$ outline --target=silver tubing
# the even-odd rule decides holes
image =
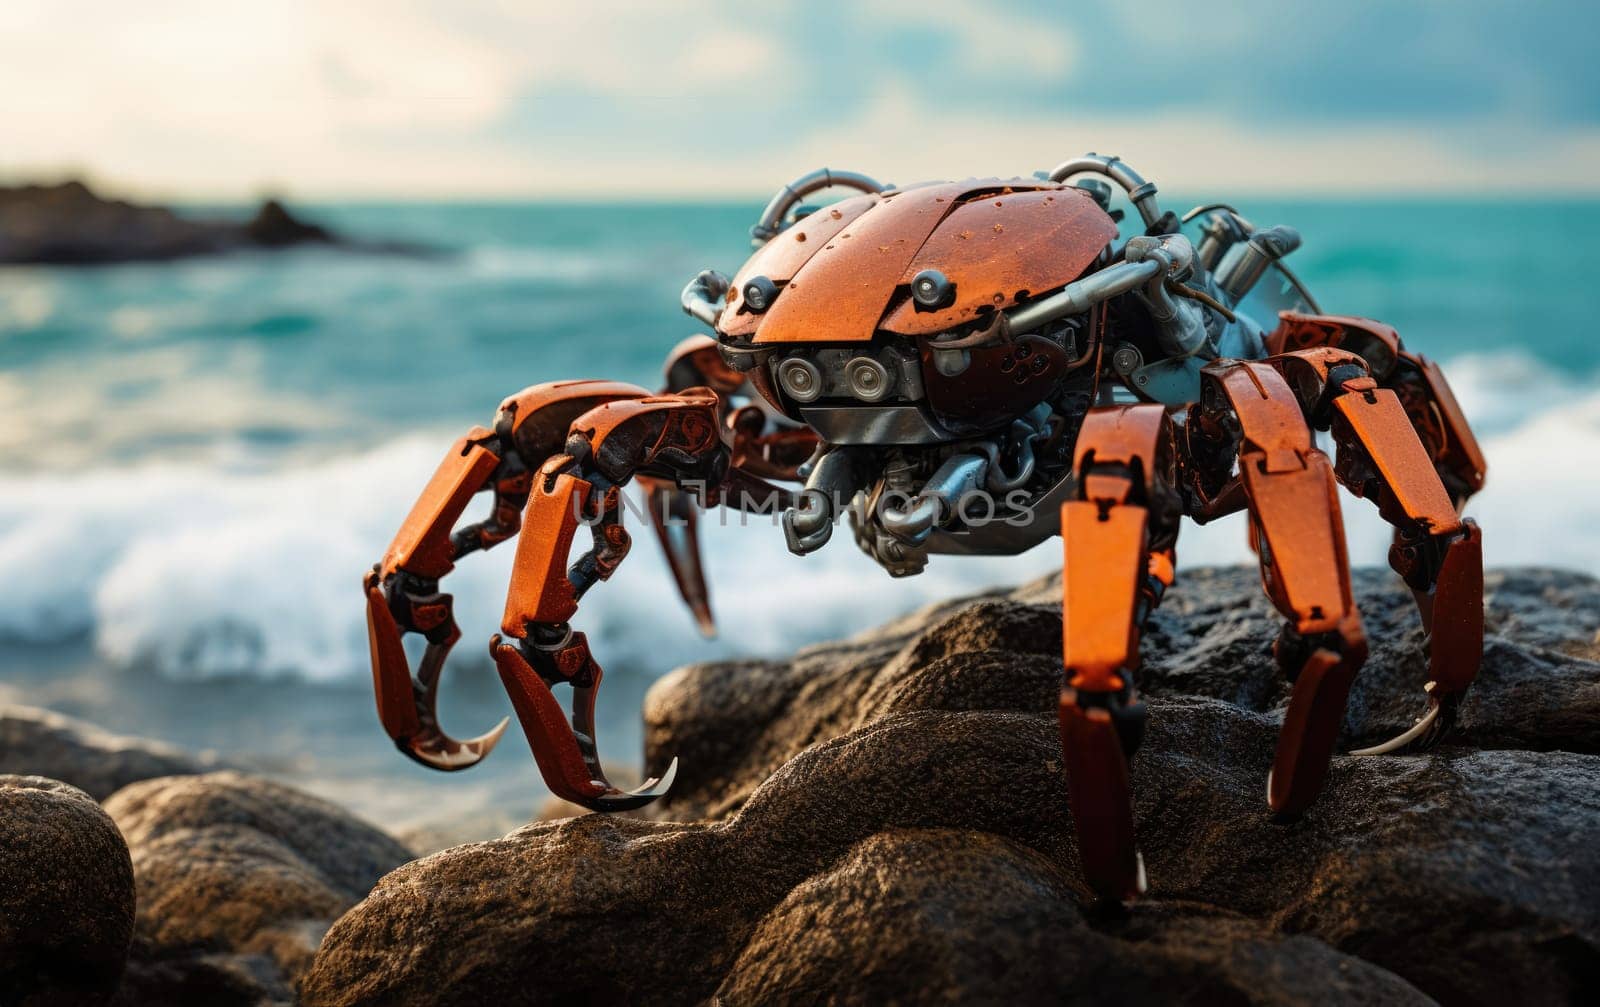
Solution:
[[[856,493],[858,473],[851,449],[837,447],[823,454],[814,463],[807,478],[805,487],[797,496],[795,505],[783,514],[782,523],[789,549],[797,555],[804,555],[824,545],[831,537],[835,515],[835,503]]]
[[[1015,333],[1025,333],[1064,316],[1083,313],[1101,302],[1142,287],[1152,290],[1165,284],[1168,278],[1176,279],[1190,273],[1194,262],[1194,250],[1187,238],[1180,234],[1157,237],[1138,236],[1129,239],[1125,261],[1107,267],[1065,286],[1061,291],[1012,311],[1007,316],[1009,328]]]
[[[1084,313],[1095,305],[1140,286],[1162,274],[1162,264],[1152,259],[1136,263],[1118,263],[1068,285],[1055,294],[1008,313],[1008,322],[1012,331],[1018,333],[1029,332],[1048,322],[1068,315]]]
[[[849,187],[868,193],[880,193],[884,187],[874,179],[859,172],[834,170],[822,168],[803,175],[784,186],[771,198],[751,232],[753,246],[758,247],[779,233],[784,216],[807,195],[835,186]]]
[[[1074,175],[1085,173],[1095,173],[1110,178],[1125,190],[1147,227],[1156,223],[1161,214],[1155,198],[1157,189],[1154,183],[1147,182],[1135,171],[1116,157],[1090,153],[1063,162],[1052,170],[1049,177],[1051,181],[1062,182]]]
[[[1230,208],[1219,206],[1207,218],[1201,229],[1202,239],[1196,254],[1201,268],[1208,272],[1213,271],[1236,242],[1247,239],[1249,231],[1238,214]],[[1183,219],[1186,224],[1191,218],[1187,214]]]
[[[988,490],[997,493],[1005,493],[1023,486],[1033,475],[1036,463],[1036,459],[1033,451],[1031,439],[1025,439],[1020,442],[1018,449],[1019,468],[1015,475],[1007,476],[999,460],[1000,450],[999,446],[991,442],[980,445],[980,449],[988,459],[989,466],[985,476],[985,485]]]
[[[715,330],[720,311],[716,303],[726,292],[731,281],[725,275],[713,270],[705,270],[698,274],[682,291],[680,301],[683,311]]]
[[[916,497],[903,507],[885,503],[879,510],[879,522],[888,533],[901,540],[915,544],[925,540],[941,517],[951,512],[962,496],[983,486],[989,462],[981,455],[963,453],[950,456],[923,486]]]
[[[1243,252],[1227,263],[1222,273],[1217,278],[1217,285],[1236,305],[1250,292],[1271,264],[1296,250],[1301,245],[1301,238],[1297,230],[1285,224],[1258,230],[1252,233]]]
[[[1180,217],[1180,222],[1186,224],[1202,214],[1218,211],[1225,211],[1240,223],[1247,230],[1254,229],[1232,205],[1224,202],[1212,202],[1199,205],[1191,209]]]
[[[1157,340],[1170,357],[1188,357],[1204,345],[1207,336],[1203,313],[1194,301],[1186,299],[1179,304],[1167,289],[1167,282],[1181,279],[1192,272],[1195,254],[1189,240],[1180,234],[1162,238],[1139,236],[1130,238],[1125,247],[1125,259],[1130,262],[1155,261],[1162,264],[1161,272],[1133,292],[1146,306],[1150,316],[1157,326]]]

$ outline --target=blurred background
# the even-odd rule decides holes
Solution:
[[[1600,482],[1599,301],[1587,251],[1600,224],[1600,66],[1590,53],[1600,17],[1585,3],[1413,2],[1063,5],[1042,3],[503,4],[457,0],[94,3],[6,0],[0,13],[0,365],[0,701],[48,706],[113,728],[221,751],[401,826],[479,814],[523,821],[545,794],[515,732],[485,764],[458,778],[429,773],[395,754],[372,713],[359,585],[450,441],[522,386],[551,378],[600,376],[655,384],[664,352],[695,327],[677,308],[677,291],[700,268],[737,269],[760,205],[784,181],[823,164],[894,181],[1029,173],[1088,150],[1118,154],[1159,185],[1166,209],[1226,197],[1256,222],[1294,224],[1306,241],[1290,261],[1328,311],[1381,317],[1444,365],[1490,457],[1489,487],[1475,503],[1489,563],[1600,569],[1600,522],[1590,494]],[[643,690],[677,662],[777,652],[864,628],[930,600],[1043,574],[1060,562],[1054,545],[1010,561],[936,558],[923,577],[893,582],[843,540],[805,561],[789,556],[777,527],[715,527],[705,542],[721,638],[700,641],[647,537],[579,616],[608,671],[600,749],[623,767],[637,762]],[[440,712],[454,734],[477,734],[509,710],[481,646],[498,624],[511,550],[467,561],[448,581],[464,629]],[[1248,561],[1242,524],[1187,528],[1178,548],[1184,565]],[[1387,537],[1367,503],[1345,499],[1354,562],[1382,564]],[[257,208],[270,195],[341,241]]]

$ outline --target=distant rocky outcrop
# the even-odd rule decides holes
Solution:
[[[0,775],[0,1005],[83,1005],[108,1003],[118,989],[134,925],[135,887],[128,849],[112,820],[81,790],[37,776]]]
[[[79,180],[55,184],[0,187],[0,263],[86,265],[136,261],[162,261],[248,249],[274,249],[310,244],[367,251],[419,254],[428,250],[414,244],[353,240],[293,216],[278,200],[267,200],[248,222],[198,219],[159,205],[145,205],[101,197]]]
[[[325,228],[296,218],[276,199],[268,199],[245,226],[245,232],[254,244],[264,247],[282,247],[307,243],[333,244],[337,241],[336,237]]]
[[[1141,685],[1151,705],[1151,727],[1133,770],[1139,831],[1152,891],[1125,914],[1092,909],[1079,876],[1052,712],[1060,677],[1059,580],[936,607],[853,640],[806,649],[790,660],[695,665],[662,679],[647,700],[648,763],[681,756],[679,783],[651,819],[592,816],[532,824],[499,840],[446,850],[393,872],[330,930],[301,989],[307,1004],[562,1002],[695,1003],[839,1002],[1404,1003],[1563,1003],[1581,999],[1600,979],[1600,698],[1600,583],[1575,574],[1515,570],[1491,574],[1488,656],[1453,742],[1427,755],[1337,759],[1321,801],[1298,823],[1274,823],[1263,795],[1286,689],[1267,651],[1276,624],[1252,570],[1188,571],[1148,631]],[[1406,592],[1388,574],[1360,572],[1356,583],[1374,650],[1351,700],[1346,743],[1363,743],[1402,729],[1420,711],[1424,645]]]

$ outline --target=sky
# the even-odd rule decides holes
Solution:
[[[1600,4],[1533,0],[1129,2],[1076,3],[897,0],[882,3],[409,0],[144,0],[140,3],[0,0],[0,180],[84,175],[119,192],[183,198],[243,198],[269,191],[302,198],[704,197],[761,194],[816,166],[844,167],[902,184],[934,177],[1027,174],[1088,150],[1121,155],[1146,175],[1218,192],[1600,194]]]

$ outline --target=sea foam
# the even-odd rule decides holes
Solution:
[[[411,434],[370,451],[286,468],[243,459],[218,465],[164,463],[76,472],[0,475],[0,579],[9,597],[0,610],[0,639],[43,643],[87,636],[110,665],[147,663],[177,678],[224,675],[297,676],[314,681],[348,680],[366,674],[366,646],[359,586],[451,438],[444,432]],[[651,533],[634,521],[635,549],[615,578],[589,595],[576,622],[589,633],[602,663],[628,661],[660,672],[685,661],[740,654],[771,654],[865,628],[926,602],[1046,573],[1060,564],[1054,540],[1019,558],[934,557],[922,576],[894,581],[856,551],[845,528],[822,552],[801,559],[786,552],[781,530],[762,518],[740,528],[738,516],[714,510],[703,517],[707,567],[721,636],[703,642],[680,605]],[[1600,482],[1600,391],[1518,356],[1457,358],[1446,367],[1460,398],[1481,433],[1491,467],[1488,489],[1468,509],[1484,525],[1486,558],[1491,565],[1536,564],[1600,571],[1600,523],[1591,493]],[[513,546],[465,560],[447,580],[464,633],[460,651],[479,661],[500,620]],[[1180,566],[1250,562],[1242,516],[1201,528],[1187,524],[1179,541]],[[1343,496],[1351,557],[1355,564],[1383,563],[1389,533],[1368,502]]]

